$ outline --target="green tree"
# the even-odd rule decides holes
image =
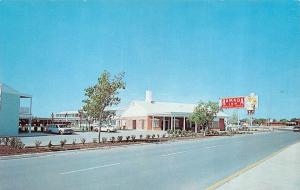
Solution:
[[[93,86],[89,87],[85,89],[85,95],[87,98],[82,102],[84,103],[83,110],[89,118],[97,119],[99,122],[99,129],[98,142],[100,143],[101,126],[102,122],[108,119],[113,116],[112,112],[108,111],[111,106],[116,105],[122,100],[118,96],[120,89],[125,89],[126,85],[123,80],[124,76],[124,72],[116,74],[112,79],[109,71],[104,71],[99,77],[97,83]]]
[[[238,119],[239,121],[238,114],[235,110],[232,114],[232,116],[230,118],[230,123],[233,124],[238,124]]]
[[[189,119],[193,122],[195,123],[195,128],[199,124],[204,131],[204,136],[207,128],[210,123],[212,123],[213,120],[216,116],[219,111],[220,110],[219,105],[217,102],[213,102],[209,101],[208,103],[201,101],[200,101],[194,110]],[[197,132],[197,129],[195,129],[195,132]]]
[[[280,122],[288,122],[288,120],[286,119],[280,119]]]

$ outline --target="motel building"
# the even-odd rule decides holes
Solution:
[[[19,119],[21,115],[28,118],[30,122],[28,123],[31,123],[31,115],[32,96],[19,92],[16,90],[2,83],[0,83],[0,136],[16,136],[20,133],[18,132],[19,126]],[[22,101],[27,98],[27,106],[23,106]],[[29,132],[31,132],[31,129],[29,129]]]
[[[126,109],[122,110],[122,112],[116,115],[117,125],[118,127],[127,129],[146,130],[165,131],[169,129],[171,130],[175,130],[179,129],[184,130],[189,130],[197,132],[201,130],[199,125],[193,123],[188,120],[189,117],[192,113],[197,104],[192,104],[169,102],[161,102],[153,101],[151,91],[146,91],[145,101],[132,101]],[[224,131],[226,127],[225,124],[228,117],[224,112],[219,112],[210,128],[218,130]]]

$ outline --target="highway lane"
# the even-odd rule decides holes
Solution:
[[[126,189],[130,190],[135,189],[204,189],[215,182],[239,170],[244,167],[257,161],[286,146],[294,143],[300,140],[300,134],[291,132],[274,132],[254,135],[214,138],[199,140],[179,142],[172,142],[161,144],[141,145],[103,150],[80,151],[61,153],[38,157],[22,159],[4,160],[0,160],[0,190],[13,189],[28,189],[32,190],[39,189],[63,189],[67,190],[76,189]]]

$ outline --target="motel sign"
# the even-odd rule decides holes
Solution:
[[[234,97],[230,98],[222,98],[221,103],[221,107],[224,108],[244,108],[245,106],[245,97]]]

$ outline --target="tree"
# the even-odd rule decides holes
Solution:
[[[288,120],[286,119],[280,119],[280,122],[288,122]]]
[[[198,123],[204,130],[204,135],[209,124],[212,123],[213,120],[216,116],[220,109],[219,106],[220,105],[216,102],[212,102],[210,101],[207,103],[200,101],[194,110],[189,119],[191,119],[189,120],[195,123],[195,128]],[[197,130],[196,128],[195,131]]]
[[[116,74],[112,79],[108,71],[104,71],[99,77],[97,83],[93,86],[89,87],[85,89],[85,95],[88,99],[83,100],[84,105],[82,110],[91,118],[99,120],[99,130],[98,141],[100,144],[100,139],[101,127],[102,121],[106,120],[112,117],[112,113],[106,109],[112,106],[117,105],[121,100],[119,96],[118,98],[119,90],[124,89],[126,85],[123,80],[124,76],[124,72]]]
[[[239,123],[238,119],[239,120],[238,116],[239,117],[236,111],[235,110],[232,114],[232,115],[230,119],[230,123],[233,124],[239,124],[238,121]]]

